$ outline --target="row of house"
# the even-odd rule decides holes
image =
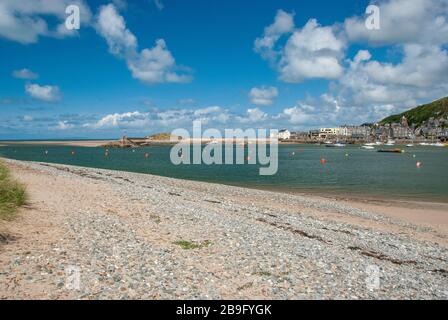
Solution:
[[[396,123],[381,125],[378,124],[357,126],[345,125],[338,127],[321,128],[316,130],[311,130],[307,132],[291,132],[285,129],[279,131],[278,136],[279,140],[299,140],[303,141],[310,140],[332,140],[337,139],[354,141],[359,140],[365,141],[374,140],[383,141],[389,139],[404,139],[413,140],[421,138],[432,139],[448,140],[448,119],[430,119],[425,123],[419,126],[409,126],[406,117],[403,116],[400,122]]]

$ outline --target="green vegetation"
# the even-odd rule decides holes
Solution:
[[[14,215],[18,207],[24,204],[26,200],[26,194],[24,186],[12,179],[8,170],[1,162],[0,164],[0,219],[11,219]]]
[[[384,119],[380,123],[381,125],[393,123],[399,123],[402,117],[404,116],[407,118],[409,125],[413,124],[418,126],[427,121],[432,117],[435,119],[446,118],[448,117],[448,96],[428,104],[422,105],[407,111],[400,114],[390,116]]]
[[[179,240],[181,241],[174,242],[174,244],[180,246],[181,248],[185,250],[200,249],[200,248],[207,247],[211,245],[211,241],[207,240],[200,243],[190,242],[191,241]]]

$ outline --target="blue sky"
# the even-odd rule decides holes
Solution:
[[[250,127],[288,128],[298,130],[379,120],[384,116],[442,96],[446,93],[448,62],[446,47],[448,40],[448,12],[446,0],[392,0],[372,2],[381,10],[381,29],[373,31],[365,29],[366,9],[370,1],[235,1],[188,0],[104,1],[61,0],[55,1],[28,0],[22,1],[0,0],[0,16],[7,17],[0,24],[0,139],[55,138],[114,138],[122,134],[141,135],[183,127],[189,128],[193,119],[202,119],[206,126],[219,128]],[[76,32],[67,32],[57,27],[65,23],[65,6],[74,3],[81,7],[81,29]]]

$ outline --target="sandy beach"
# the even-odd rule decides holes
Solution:
[[[27,186],[30,199],[15,220],[1,223],[0,231],[7,240],[0,243],[0,299],[66,299],[331,299],[448,299],[448,212],[446,204],[342,200],[323,197],[265,191],[126,172],[4,159],[14,176]],[[75,269],[79,281],[73,285],[71,273]]]
[[[70,141],[66,140],[62,141],[35,141],[31,140],[29,141],[2,141],[0,146],[15,145],[37,145],[60,146],[66,146],[89,147],[98,147],[106,144],[112,141],[110,140],[74,140]]]

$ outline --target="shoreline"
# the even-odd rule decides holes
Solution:
[[[26,298],[35,299],[313,299],[447,299],[448,231],[442,227],[447,221],[426,220],[413,222],[389,216],[385,212],[358,208],[352,203],[302,195],[296,195],[136,173],[54,164],[2,159],[16,178],[27,186],[31,201],[20,211],[16,220],[3,223],[9,240],[0,245],[0,299]],[[372,290],[366,284],[366,268],[373,265],[379,268],[381,275],[380,287]],[[66,287],[66,269],[74,267],[81,273],[81,286],[75,290]]]

